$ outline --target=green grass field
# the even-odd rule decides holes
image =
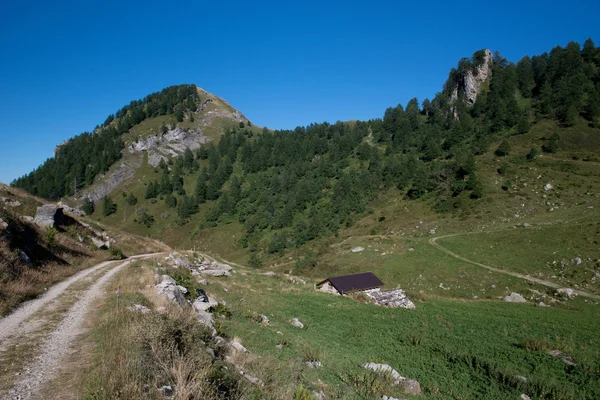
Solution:
[[[334,398],[355,398],[356,392],[347,392],[342,388],[365,372],[359,365],[368,361],[388,363],[406,377],[417,379],[421,384],[424,399],[467,399],[474,398],[497,399],[517,398],[523,392],[534,398],[560,399],[575,398],[598,398],[600,378],[600,343],[595,333],[600,329],[597,307],[576,299],[564,307],[542,308],[527,304],[515,304],[492,301],[472,301],[432,298],[416,302],[417,310],[389,309],[357,302],[353,299],[314,292],[310,282],[306,285],[292,283],[285,278],[259,275],[251,271],[239,270],[233,277],[212,279],[206,291],[220,300],[225,300],[233,313],[232,319],[220,321],[224,332],[242,339],[242,343],[261,360],[251,366],[256,374],[286,371],[294,360],[316,355],[325,367],[321,369],[302,368],[303,384],[317,391],[323,381]],[[551,357],[546,350],[560,349],[577,360],[577,366],[567,366],[558,358]],[[272,323],[268,326],[261,325],[247,317],[254,313],[266,314]],[[289,319],[298,317],[305,325],[305,330],[290,326]],[[282,350],[274,347],[280,343],[288,344]],[[524,376],[528,382],[522,382],[517,376]]]

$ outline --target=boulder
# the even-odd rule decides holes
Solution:
[[[418,394],[421,392],[420,385],[418,381],[412,379],[408,379],[400,375],[397,371],[387,364],[372,363],[370,362],[362,365],[363,368],[369,369],[377,373],[385,374],[390,376],[394,385],[401,385],[403,388],[405,393],[410,394]]]
[[[270,322],[269,318],[265,315],[261,314],[258,314],[258,316],[261,320],[261,324],[264,325],[269,325],[270,323]]]
[[[0,231],[6,230],[8,227],[8,223],[7,223],[0,218]]]
[[[194,301],[193,306],[195,310],[201,312],[205,312],[218,305],[218,302],[213,298],[209,296],[205,299],[201,297],[198,298]]]
[[[294,318],[290,321],[291,325],[292,325],[299,328],[304,328],[304,324],[297,318]]]
[[[521,394],[520,397],[521,400],[531,400],[531,398],[526,394]]]
[[[205,326],[211,331],[211,335],[216,336],[217,332],[213,325],[214,323],[213,315],[210,313],[206,311],[198,311],[197,314],[197,319],[199,323]]]
[[[222,269],[208,269],[204,270],[199,270],[198,273],[199,275],[208,276],[214,276],[216,277],[221,276],[231,276],[231,274],[229,271]]]
[[[93,244],[99,249],[108,249],[110,245],[110,242],[108,246],[107,247],[107,243],[95,237],[92,237],[91,239]]]
[[[523,303],[528,301],[520,294],[515,292],[513,292],[509,295],[504,297],[503,300],[503,301],[508,302],[512,302]]]
[[[429,235],[434,235],[436,234],[436,230],[434,229],[432,229],[429,231]]]
[[[236,354],[247,353],[248,351],[241,343],[234,341],[233,341],[229,343],[229,348],[231,356],[232,355]]]
[[[22,263],[30,265],[32,262],[28,255],[23,251],[21,250],[19,253],[19,258]]]
[[[269,272],[265,272],[264,275],[269,276],[276,276],[276,273],[272,271],[267,271]]]
[[[221,263],[214,261],[210,264],[213,268],[214,269],[221,269],[227,271],[229,271],[233,269],[229,264]]]
[[[421,392],[420,383],[416,380],[410,379],[406,379],[406,380],[402,382],[402,385],[405,393],[410,394],[420,394]]]
[[[557,293],[565,295],[569,298],[572,298],[576,296],[577,294],[573,289],[567,288],[559,288],[558,290],[557,288]]]
[[[560,357],[563,362],[567,365],[571,366],[575,366],[576,365],[576,361],[570,356],[563,352],[559,350],[551,350],[547,352],[548,354],[554,357]]]
[[[240,374],[247,380],[251,383],[258,386],[263,386],[263,382],[259,379],[250,375],[246,374],[242,371],[240,371]]]
[[[544,185],[544,191],[548,191],[553,189],[553,185],[550,184],[550,183],[546,183],[548,184]]]
[[[53,204],[47,204],[37,208],[36,215],[33,222],[39,226],[44,227],[51,228],[60,226],[63,222],[63,208]]]
[[[34,220],[35,219],[31,216],[20,216],[19,218],[24,222],[28,223],[32,223]]]
[[[181,306],[183,306],[187,304],[184,294],[176,283],[174,279],[164,274],[161,278],[161,282],[154,287],[160,295],[169,301],[173,302]]]
[[[355,253],[364,251],[364,247],[358,246],[353,248],[352,247],[351,252]]]
[[[571,262],[575,265],[580,265],[582,263],[582,259],[579,257],[577,257],[571,260]]]
[[[322,367],[322,363],[319,361],[308,361],[304,363],[310,368],[320,368]]]

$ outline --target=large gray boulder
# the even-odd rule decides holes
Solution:
[[[509,295],[504,297],[502,301],[509,302],[524,303],[528,301],[520,294],[515,292],[513,292]]]
[[[186,306],[187,302],[181,289],[176,283],[175,280],[167,275],[163,275],[159,278],[160,282],[155,286],[156,291],[163,297],[169,301],[173,302],[181,306]]]
[[[218,302],[213,298],[209,296],[205,298],[201,296],[196,299],[193,304],[194,309],[200,312],[201,311],[207,311],[212,308],[217,306]]]
[[[37,208],[36,215],[34,219],[34,223],[42,227],[51,228],[60,226],[63,222],[63,208],[58,206],[54,204],[47,204]]]

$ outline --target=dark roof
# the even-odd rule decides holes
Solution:
[[[317,284],[317,286],[321,285],[326,282],[329,281],[336,290],[341,293],[349,292],[359,290],[365,290],[378,287],[383,286],[383,282],[378,279],[372,272],[362,273],[328,278]]]

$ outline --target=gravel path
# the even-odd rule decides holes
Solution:
[[[26,367],[20,372],[18,379],[8,394],[2,399],[15,399],[22,400],[27,399],[44,398],[43,394],[39,392],[44,385],[51,380],[57,372],[63,358],[67,353],[72,342],[82,330],[82,323],[90,305],[104,294],[104,285],[120,270],[130,263],[131,259],[151,257],[156,254],[147,254],[133,257],[110,269],[93,283],[73,306],[55,330],[51,332],[41,344],[36,357],[28,362]],[[43,297],[28,303],[0,322],[0,339],[18,333],[19,328],[28,323],[27,319],[36,311],[63,292],[68,287],[75,282],[105,266],[111,262],[104,262],[81,272],[51,288]],[[10,320],[9,324],[5,324],[5,320]]]
[[[113,261],[107,261],[87,269],[80,271],[67,279],[53,286],[44,294],[38,298],[26,302],[6,317],[0,320],[0,346],[5,340],[11,336],[19,334],[23,331],[23,326],[29,318],[29,317],[63,293],[66,289],[74,283],[99,270],[111,263]]]
[[[450,237],[458,236],[464,234],[451,234],[430,239],[429,243],[441,251],[457,259],[489,270],[494,272],[519,278],[538,284],[555,289],[566,288],[566,286],[562,285],[523,274],[494,267],[473,261],[459,255],[449,250],[437,243],[437,240]],[[600,296],[576,289],[571,288],[574,292],[583,297],[595,299],[600,299]]]

